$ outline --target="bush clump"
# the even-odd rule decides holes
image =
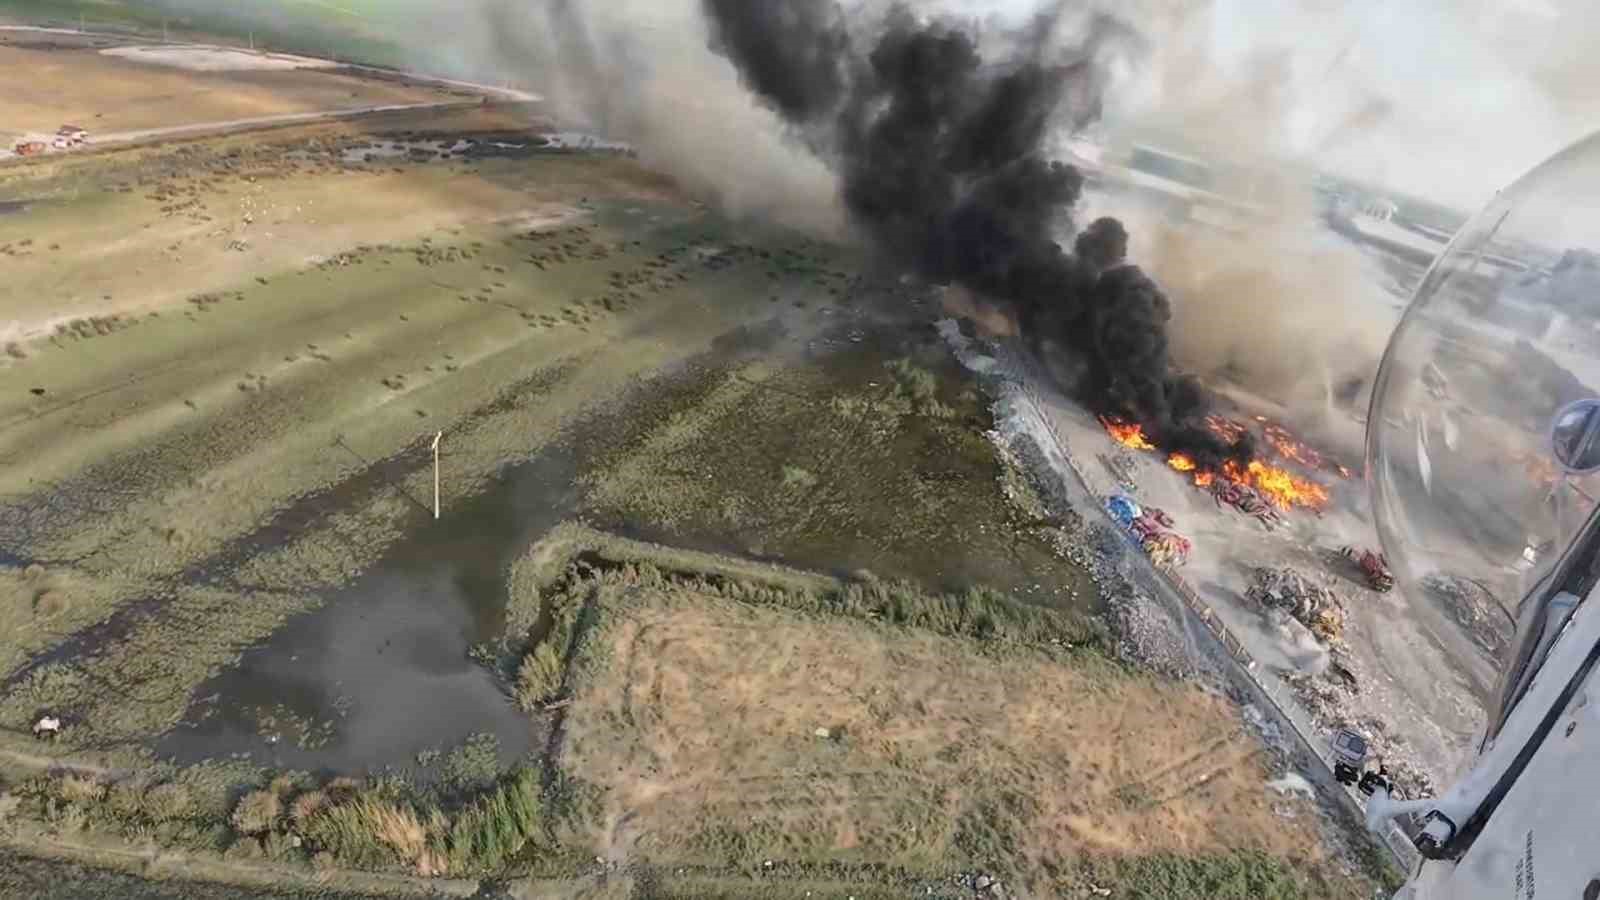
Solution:
[[[235,807],[230,818],[230,822],[236,831],[243,835],[256,836],[272,830],[277,823],[282,807],[279,795],[271,790],[255,790],[244,795]]]
[[[459,812],[450,827],[445,844],[450,870],[456,872],[472,870],[492,871],[501,868],[530,843],[537,843],[542,835],[545,812],[537,778],[532,770],[524,769],[514,774],[491,793],[485,795]]]

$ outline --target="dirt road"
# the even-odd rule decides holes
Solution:
[[[87,149],[102,146],[148,142],[174,138],[226,134],[250,130],[355,118],[390,112],[441,110],[477,106],[480,101],[446,101],[429,103],[376,105],[349,109],[286,114],[97,134]]]

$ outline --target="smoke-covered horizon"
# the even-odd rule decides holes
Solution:
[[[1600,57],[1589,50],[1600,12],[1580,0],[1422,0],[1397,6],[1377,0],[1125,0],[1084,0],[1066,8],[1107,10],[1135,28],[1145,52],[1113,65],[1105,119],[1113,130],[1153,127],[1180,132],[1197,143],[1230,153],[1291,161],[1472,212],[1527,169],[1591,131],[1600,120],[1600,97],[1589,88],[1600,74]],[[310,3],[270,0],[220,6],[210,0],[147,0],[153,8],[191,14],[201,23],[222,17],[273,28],[278,34],[347,33],[387,45],[420,68],[537,81],[552,70],[544,29],[557,0],[456,0],[369,0],[359,3]],[[567,4],[568,18],[586,22],[608,67],[625,51],[630,67],[665,49],[680,60],[704,47],[696,0]],[[913,0],[916,10],[957,16],[989,29],[1013,27],[1037,12],[1042,0]],[[846,9],[863,15],[881,11],[888,0],[845,0]]]
[[[1100,135],[1113,140],[1151,131],[1175,135],[1204,155],[1286,173],[1262,221],[1235,235],[1171,225],[1152,210],[1091,196],[1089,204],[1128,223],[1132,259],[1161,286],[1149,285],[1173,317],[1161,352],[1189,372],[1220,373],[1285,405],[1326,404],[1336,385],[1371,377],[1390,325],[1381,308],[1379,276],[1357,247],[1323,239],[1310,215],[1312,173],[1326,167],[1456,203],[1465,211],[1570,136],[1586,105],[1586,61],[1557,30],[1584,14],[1571,0],[1551,0],[1532,11],[1507,2],[1482,2],[1471,17],[1435,0],[1383,10],[1370,3],[1144,0],[1113,4],[1092,0],[918,0],[910,8],[957,26],[984,60],[1047,59],[1058,65],[1073,52],[1092,63],[1093,98],[1067,98],[1053,109],[1079,112],[1049,121],[1045,144],[1100,115]],[[402,44],[415,49],[417,67],[512,78],[538,88],[559,116],[633,142],[644,160],[735,215],[758,216],[846,240],[862,221],[847,210],[870,200],[828,156],[840,148],[782,115],[841,88],[844,74],[747,91],[734,64],[711,49],[713,35],[700,0],[615,0],[608,2],[473,0],[445,9],[425,0],[392,0]],[[838,14],[860,42],[874,39],[890,0],[846,0]],[[1483,28],[1493,23],[1539,39],[1527,45],[1566,50],[1542,57],[1516,48],[1485,48]],[[781,41],[745,48],[749,55],[783,61],[787,46]],[[1526,127],[1480,129],[1497,114],[1527,117]],[[1440,42],[1466,56],[1473,79],[1462,78],[1462,61],[1433,47]],[[1039,235],[1072,243],[1062,221]],[[749,2],[724,12],[771,9]]]
[[[702,0],[714,50],[734,63],[743,84],[781,117],[794,138],[815,153],[838,177],[844,208],[858,232],[879,254],[931,281],[956,284],[1011,305],[1029,338],[1070,348],[1076,372],[1069,388],[1097,413],[1139,422],[1158,444],[1215,468],[1226,458],[1248,459],[1249,444],[1229,447],[1203,425],[1212,400],[1196,380],[1177,373],[1169,359],[1171,304],[1161,287],[1125,257],[1128,235],[1118,221],[1101,218],[1080,231],[1076,220],[1085,177],[1070,165],[1049,158],[1053,135],[1080,131],[1101,117],[1108,61],[1125,52],[1135,32],[1119,19],[1080,3],[1048,2],[1021,25],[989,29],[961,19],[921,15],[898,3],[879,16],[848,19],[835,0],[790,0],[781,9],[734,0]],[[1057,235],[1075,238],[1071,251],[1058,244]]]

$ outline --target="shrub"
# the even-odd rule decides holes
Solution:
[[[347,803],[324,807],[304,823],[305,837],[318,849],[330,853],[342,863],[365,868],[377,868],[397,861],[413,867],[418,863],[427,841],[427,832],[415,811],[408,805],[366,794]]]
[[[229,845],[224,854],[225,859],[240,861],[258,860],[264,858],[266,854],[260,839],[256,837],[242,836]]]
[[[70,803],[78,803],[99,802],[107,796],[107,786],[99,782],[92,776],[75,773],[68,773],[59,780],[57,787],[60,797]]]
[[[291,819],[298,825],[302,825],[325,806],[328,802],[328,795],[320,790],[313,790],[298,795],[291,805],[290,812]]]
[[[178,783],[162,783],[151,788],[145,793],[144,806],[146,814],[155,821],[171,821],[180,820],[190,815],[194,808],[193,797],[186,785]]]
[[[791,488],[806,490],[816,485],[818,480],[816,476],[804,469],[793,465],[784,465],[782,469],[782,486],[787,489]]]
[[[358,780],[347,776],[339,776],[328,782],[324,787],[324,791],[332,802],[341,802],[353,798],[360,788],[362,783]]]
[[[937,400],[938,388],[937,378],[930,372],[917,366],[908,359],[899,359],[887,364],[896,382],[897,392],[917,414],[941,419],[952,418],[954,411]]]
[[[525,655],[518,669],[516,691],[519,706],[525,711],[531,711],[558,691],[561,685],[563,667],[561,655],[548,640],[537,645],[532,651]]]
[[[259,835],[273,828],[281,811],[281,802],[277,794],[269,790],[258,790],[250,792],[241,798],[229,819],[235,830],[244,835]]]

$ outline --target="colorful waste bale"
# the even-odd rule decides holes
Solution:
[[[1161,509],[1142,506],[1128,496],[1119,494],[1111,497],[1106,501],[1106,508],[1111,517],[1128,532],[1152,561],[1165,565],[1182,565],[1187,562],[1192,548],[1191,542],[1173,529],[1175,525],[1174,518]]]

